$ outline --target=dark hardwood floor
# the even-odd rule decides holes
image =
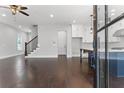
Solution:
[[[25,59],[24,56],[19,56],[15,57],[6,59],[0,60],[0,87],[9,88],[17,88],[15,87],[24,88],[89,88],[93,87],[93,74],[88,68],[87,59],[83,59],[83,63],[81,65],[80,63],[80,59],[78,58],[72,58],[68,59],[64,56],[59,56],[58,59],[54,58],[50,58],[46,59],[45,58],[39,59],[41,58],[33,59]]]

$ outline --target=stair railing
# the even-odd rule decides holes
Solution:
[[[38,36],[35,36],[33,39],[28,42],[25,42],[25,56],[29,56],[27,55],[29,54],[35,50],[38,46]]]

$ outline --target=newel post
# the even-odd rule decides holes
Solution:
[[[25,42],[25,56],[27,56],[27,42]]]

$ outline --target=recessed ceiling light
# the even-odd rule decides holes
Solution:
[[[2,14],[3,17],[7,16],[5,15],[7,14]]]
[[[111,13],[111,16],[114,16],[115,14],[116,13]]]
[[[76,20],[73,20],[73,23],[76,23]]]
[[[21,24],[20,26],[19,24],[19,28],[22,28]]]
[[[52,14],[50,14],[50,17],[53,18],[55,16]]]
[[[115,12],[115,9],[112,9],[111,12]]]

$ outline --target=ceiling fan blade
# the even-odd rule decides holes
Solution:
[[[29,8],[26,7],[20,7],[21,10],[25,10]]]
[[[27,16],[29,16],[29,14],[27,14],[27,13],[23,11],[18,11],[21,13]]]
[[[11,5],[9,6],[17,7],[19,5]]]

